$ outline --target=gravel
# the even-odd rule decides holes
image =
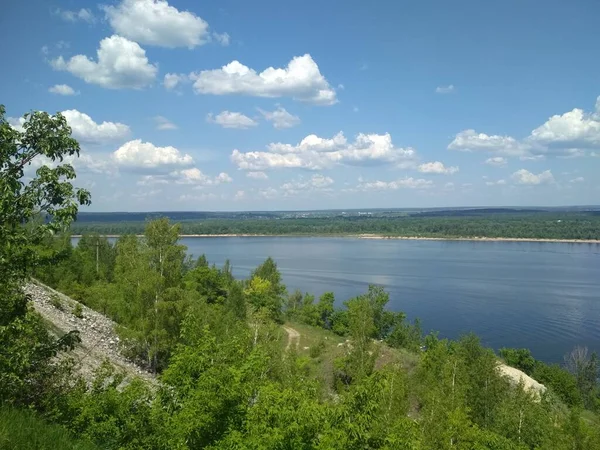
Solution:
[[[124,357],[120,351],[120,340],[115,331],[116,324],[112,320],[59,292],[36,281],[25,284],[23,291],[30,296],[35,310],[62,332],[66,333],[73,330],[79,330],[82,343],[73,351],[79,373],[87,380],[92,380],[94,371],[106,360],[113,364],[116,368],[125,371],[128,378],[137,376],[150,381],[156,380],[153,375]],[[80,309],[80,318],[73,314],[75,308]]]

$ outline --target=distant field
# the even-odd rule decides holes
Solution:
[[[148,219],[167,216],[174,222],[180,223],[182,234],[222,235],[229,234],[337,236],[367,234],[388,236],[454,238],[471,238],[476,237],[497,238],[586,240],[600,240],[600,209],[584,208],[541,209],[537,208],[518,209],[514,208],[485,208],[426,210],[303,211],[299,212],[189,212],[143,213],[80,213],[77,222],[70,228],[73,235],[93,232],[104,234],[142,233]]]

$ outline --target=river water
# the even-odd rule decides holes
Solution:
[[[188,252],[196,257],[204,253],[210,262],[220,266],[229,258],[235,277],[244,278],[268,256],[274,257],[289,291],[297,289],[317,295],[333,290],[338,306],[350,298],[365,292],[370,284],[382,285],[390,294],[389,310],[406,312],[409,318],[420,317],[424,331],[436,330],[441,337],[454,338],[471,331],[479,335],[484,344],[495,349],[502,347],[528,347],[536,358],[549,362],[561,362],[564,355],[576,345],[583,345],[600,352],[600,245],[532,242],[492,242],[381,240],[350,238],[294,237],[228,237],[224,238],[184,238],[180,241],[188,247]]]

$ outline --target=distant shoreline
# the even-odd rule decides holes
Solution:
[[[480,242],[527,242],[560,243],[593,244],[600,244],[600,240],[584,239],[561,239],[539,238],[521,238],[499,237],[430,237],[408,236],[391,236],[372,234],[338,234],[316,234],[312,235],[308,234],[285,234],[281,235],[265,234],[234,234],[181,234],[179,238],[215,238],[238,237],[304,237],[308,238],[323,237],[357,238],[362,239],[387,240],[405,240],[428,241],[457,241]],[[101,235],[108,238],[118,238],[123,235],[118,234]],[[82,238],[81,234],[70,236],[73,238]],[[139,233],[137,236],[142,237]]]

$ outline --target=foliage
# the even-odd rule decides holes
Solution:
[[[57,449],[82,450],[93,450],[99,448],[90,442],[73,437],[66,429],[58,425],[49,424],[34,413],[30,411],[2,407],[0,410],[0,448],[15,450],[53,450]]]
[[[57,354],[72,348],[80,339],[76,331],[56,339],[50,335],[38,316],[27,308],[28,299],[20,289],[20,284],[41,264],[54,262],[61,255],[54,248],[40,249],[53,235],[67,229],[76,216],[79,205],[90,204],[90,194],[85,190],[74,188],[71,182],[76,176],[72,166],[60,163],[66,158],[79,155],[79,145],[71,136],[71,131],[62,115],[51,116],[47,113],[35,112],[24,115],[23,132],[12,128],[5,117],[5,108],[0,105],[0,252],[0,401],[20,405],[43,405],[50,391],[64,381],[67,366],[54,361]],[[49,162],[40,166],[35,173],[31,173],[30,165],[45,161]]]

